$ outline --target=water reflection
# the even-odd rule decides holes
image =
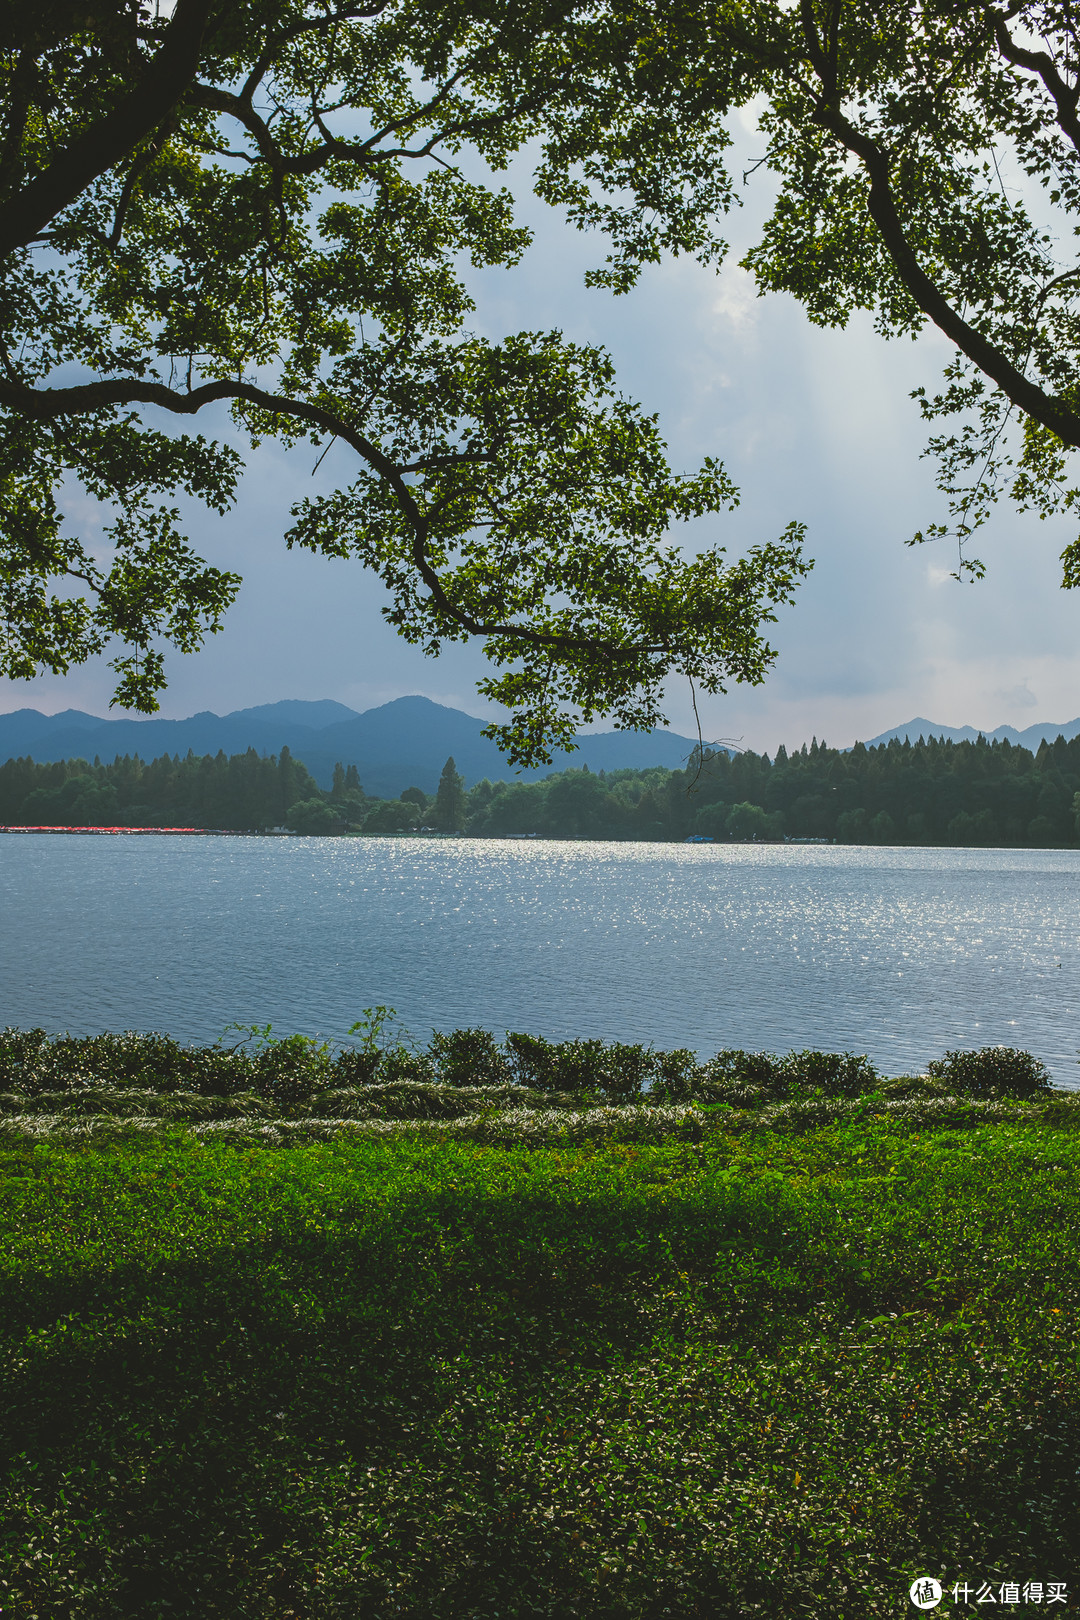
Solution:
[[[104,1028],[166,1029],[187,1040],[215,1039],[232,1020],[340,1038],[366,1005],[391,1003],[415,1034],[465,1025],[691,1046],[705,1053],[730,1045],[781,1050],[805,1045],[866,1051],[889,1073],[920,1067],[946,1047],[1004,1042],[1036,1051],[1064,1084],[1075,1085],[1080,961],[1080,855],[1071,852],[854,848],[826,846],[698,846],[482,841],[54,837],[0,836],[0,1022],[83,1033]]]

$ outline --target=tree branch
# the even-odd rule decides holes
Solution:
[[[813,115],[817,124],[831,133],[862,162],[870,179],[869,210],[903,283],[917,305],[985,375],[989,376],[1013,403],[1072,447],[1080,449],[1080,415],[1033,383],[1004,356],[1000,350],[960,316],[922,266],[905,234],[892,190],[887,153],[846,119],[838,108],[821,99]]]
[[[992,24],[996,41],[1001,54],[1013,65],[1023,67],[1038,74],[1056,104],[1058,125],[1076,148],[1080,151],[1080,121],[1077,117],[1077,105],[1080,98],[1080,89],[1071,87],[1061,78],[1056,64],[1048,53],[1029,51],[1016,44],[1009,32],[1001,15],[991,10]]]
[[[245,382],[222,379],[182,393],[160,383],[112,379],[65,388],[37,390],[15,381],[0,382],[0,404],[32,420],[42,421],[138,404],[153,405],[179,415],[195,415],[207,405],[226,400],[245,402],[269,413],[303,421],[345,441],[389,484],[413,532],[412,561],[436,607],[469,633],[484,638],[500,637],[519,641],[527,645],[567,651],[595,652],[599,644],[595,638],[535,630],[520,624],[479,621],[452,601],[427,556],[428,521],[406,483],[406,472],[344,419],[312,402],[279,396]],[[605,644],[605,656],[620,662],[668,652],[665,644]]]
[[[232,116],[248,130],[263,157],[276,174],[284,173],[286,161],[267,124],[256,112],[247,99],[214,86],[198,82],[193,84],[185,97],[185,105],[198,107]]]
[[[165,147],[173,127],[173,123],[170,119],[158,129],[148,147],[135,161],[124,183],[117,206],[112,229],[106,241],[108,246],[115,250],[119,245],[130,206],[138,182],[149,166]]]
[[[336,160],[371,166],[400,158],[420,160],[430,157],[442,163],[434,148],[448,139],[505,123],[535,109],[541,96],[522,97],[512,107],[473,119],[461,119],[439,128],[423,145],[412,149],[404,146],[379,149],[379,142],[422,121],[444,101],[464,74],[463,69],[454,74],[427,103],[391,125],[377,131],[362,142],[342,141],[327,127],[319,110],[314,108],[312,117],[324,141],[303,153],[286,155],[277,143],[267,122],[255,111],[249,99],[201,82],[193,86],[186,99],[188,104],[234,117],[252,136],[261,155],[273,171],[279,184],[284,175],[310,176]]]
[[[213,0],[177,0],[175,12],[165,31],[160,48],[142,74],[139,82],[112,111],[77,133],[72,141],[7,203],[0,218],[0,259],[34,240],[52,220],[102,174],[114,166],[159,125],[182,98],[196,71]]]
[[[262,79],[268,71],[281,47],[306,33],[316,33],[335,27],[343,22],[370,20],[380,15],[385,8],[388,0],[378,0],[370,7],[350,7],[313,19],[298,22],[270,38],[252,68],[240,92],[240,99],[249,101]]]

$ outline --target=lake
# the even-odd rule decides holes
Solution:
[[[866,1052],[889,1075],[918,1070],[947,1048],[1005,1043],[1037,1053],[1064,1085],[1080,1085],[1080,852],[753,845],[698,846],[537,841],[65,836],[0,835],[0,1023],[82,1034],[108,1029],[163,1030],[185,1041],[214,1041],[231,1022],[340,1039],[366,1006],[391,1004],[414,1037],[464,1026],[692,1047],[706,1055],[726,1046],[783,1051],[795,1046]]]

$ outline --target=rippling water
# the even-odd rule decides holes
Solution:
[[[952,1046],[1019,1045],[1040,1055],[1063,1084],[1076,1086],[1080,976],[1080,852],[804,846],[695,846],[465,840],[170,838],[23,835],[0,837],[0,1023],[85,1033],[105,1029],[164,1029],[185,1040],[213,1040],[233,1021],[340,1038],[367,1005],[390,1003],[414,1035],[469,1025],[693,1047],[706,1054],[724,1046],[779,1050],[804,1046],[865,1051],[888,1073],[908,1072]]]

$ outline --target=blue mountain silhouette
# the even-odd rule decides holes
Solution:
[[[28,756],[40,762],[134,754],[146,760],[166,754],[238,753],[253,747],[261,754],[278,753],[285,744],[325,788],[330,785],[334,763],[355,764],[366,792],[392,798],[412,784],[434,793],[445,760],[451,755],[469,785],[483,778],[536,780],[554,770],[587,764],[590,770],[681,766],[696,743],[671,731],[597,733],[581,737],[578,752],[557,755],[552,766],[516,773],[493,743],[481,735],[485,721],[419,696],[406,696],[362,713],[332,701],[287,700],[219,715],[205,711],[183,720],[102,718],[71,709],[50,717],[30,708],[0,715],[0,759]]]
[[[895,738],[901,742],[908,737],[913,744],[921,737],[943,738],[952,742],[974,741],[981,735],[988,741],[1004,741],[1036,751],[1044,739],[1051,743],[1061,734],[1068,741],[1080,733],[1080,717],[1064,723],[1037,723],[1021,730],[1008,725],[1002,725],[993,730],[980,731],[969,726],[953,727],[942,725],[923,718],[917,718],[865,741],[867,747],[888,743]]]

